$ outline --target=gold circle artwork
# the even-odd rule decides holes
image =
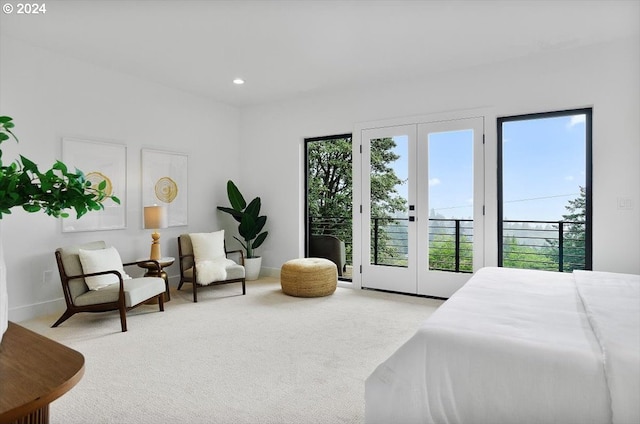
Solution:
[[[161,201],[166,203],[170,203],[177,197],[178,191],[178,187],[175,181],[168,177],[162,177],[156,182],[155,187],[155,193],[157,198]]]
[[[111,180],[105,175],[100,172],[95,171],[87,174],[85,179],[91,183],[90,188],[96,190],[98,190],[99,183],[105,182],[106,184],[104,191],[106,196],[111,196],[113,191]]]

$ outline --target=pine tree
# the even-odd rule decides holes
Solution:
[[[563,215],[564,227],[563,260],[563,267],[564,271],[570,272],[576,269],[585,269],[586,265],[585,260],[586,254],[585,250],[586,218],[586,189],[580,185],[580,192],[578,197],[569,201],[565,208],[569,212]]]
[[[569,200],[565,208],[568,212],[562,215],[562,232],[563,238],[562,261],[562,271],[567,272],[571,272],[575,269],[586,269],[586,263],[585,239],[586,229],[586,189],[580,185],[579,190],[579,195],[574,199]],[[559,262],[560,264],[559,239],[547,239],[549,253],[548,255],[556,264],[555,270],[560,270]],[[552,227],[559,232],[559,224]]]

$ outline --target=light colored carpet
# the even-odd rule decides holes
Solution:
[[[198,290],[199,303],[192,303],[191,287],[172,292],[172,300],[165,304],[165,312],[159,313],[156,305],[142,305],[128,314],[128,332],[121,334],[118,313],[77,314],[57,328],[48,328],[58,316],[44,317],[19,323],[24,326],[81,352],[85,357],[85,375],[75,388],[51,404],[51,424],[94,423],[323,423],[364,423],[364,382],[368,375],[415,332],[420,325],[442,302],[437,300],[377,292],[340,288],[331,296],[319,298],[296,298],[282,294],[278,279],[268,278],[247,283],[247,295],[242,297],[239,283]]]

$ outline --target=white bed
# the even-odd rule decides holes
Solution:
[[[640,424],[640,276],[635,275],[582,271],[566,273],[498,268],[483,268],[474,275],[466,285],[440,307],[408,341],[370,375],[365,384],[365,419],[367,424],[454,423],[547,423],[578,424],[593,423]]]

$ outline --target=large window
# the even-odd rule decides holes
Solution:
[[[305,139],[306,187],[306,206],[305,210],[306,232],[306,256],[327,258],[335,262],[338,268],[339,278],[343,280],[351,280],[352,276],[352,145],[351,134],[338,135]]]
[[[499,266],[515,268],[536,269],[570,272],[575,269],[592,269],[591,244],[591,171],[592,109],[571,110],[498,118],[498,155],[499,159],[498,182],[498,258]]]

